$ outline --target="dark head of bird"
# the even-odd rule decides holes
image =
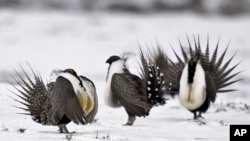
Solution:
[[[114,62],[120,59],[122,59],[118,56],[114,55],[110,57],[106,60],[106,64],[107,63],[110,65]]]
[[[74,76],[78,77],[78,76],[74,69],[69,68],[62,71],[68,73],[69,73],[73,75]]]
[[[81,80],[74,69],[69,68],[64,70],[61,72],[69,73],[76,77],[79,81],[79,85],[83,87],[82,81]]]

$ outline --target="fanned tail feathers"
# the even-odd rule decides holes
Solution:
[[[146,89],[148,101],[154,106],[160,105],[164,105],[166,102],[166,98],[164,98],[165,91],[164,88],[164,82],[165,84],[164,78],[164,74],[160,72],[160,68],[148,58],[146,59],[141,49],[140,48],[140,53],[141,69],[142,73],[141,76],[142,78]]]
[[[228,67],[233,59],[234,59],[237,52],[233,54],[233,56],[226,61],[224,61],[224,58],[228,49],[229,45],[229,42],[225,49],[217,60],[218,50],[219,42],[219,38],[215,49],[212,55],[212,57],[208,64],[206,61],[205,63],[204,59],[201,58],[203,63],[202,65],[203,67],[208,66],[208,71],[210,71],[212,76],[213,76],[217,92],[228,92],[237,90],[235,89],[223,89],[241,80],[243,79],[232,80],[237,76],[237,75],[241,73],[241,71],[237,72],[232,74],[232,73],[239,64],[239,63],[236,64],[229,68]]]
[[[179,82],[181,74],[185,64],[183,64],[189,60],[188,56],[191,56],[196,58],[199,59],[204,70],[210,74],[213,78],[213,80],[215,84],[217,92],[226,92],[235,91],[235,89],[224,89],[231,85],[243,79],[232,80],[241,72],[232,73],[239,64],[239,63],[236,64],[229,68],[229,66],[231,62],[235,57],[236,53],[230,58],[224,62],[224,60],[229,44],[226,47],[222,54],[218,56],[219,38],[215,48],[213,52],[210,57],[210,52],[209,37],[207,37],[207,42],[205,52],[202,52],[199,35],[197,41],[195,37],[194,38],[194,45],[192,45],[188,36],[187,37],[188,47],[188,51],[185,51],[183,46],[179,40],[182,56],[182,58],[177,54],[173,48],[174,47],[171,47],[175,56],[177,60],[177,62],[175,62],[171,59],[165,55],[165,54],[159,46],[157,51],[155,54],[154,58],[161,71],[165,74],[166,89],[168,94],[177,94],[179,91]]]
[[[184,62],[179,60],[180,61],[176,63],[172,60],[166,55],[165,54],[163,50],[158,46],[157,50],[158,51],[154,52],[154,57],[155,63],[158,67],[159,65],[160,70],[164,75],[164,85],[166,86],[165,91],[169,94],[173,96],[179,92],[179,80],[181,76],[181,73],[184,67]],[[187,59],[187,55],[183,48],[182,49],[183,57]],[[175,55],[178,58],[180,58],[176,52]],[[180,42],[181,48],[182,46]],[[172,49],[174,50],[173,47]]]
[[[21,113],[31,115],[33,120],[36,122],[43,124],[49,124],[48,115],[47,116],[48,112],[47,109],[48,109],[50,105],[45,86],[41,78],[38,74],[34,73],[33,69],[29,66],[34,76],[34,80],[33,82],[29,76],[28,77],[27,71],[26,73],[21,65],[20,67],[23,73],[17,72],[19,71],[14,70],[18,78],[14,78],[14,76],[11,76],[16,83],[17,85],[16,87],[13,83],[12,86],[21,94],[18,94],[12,91],[16,96],[20,98],[20,100],[18,99],[12,98],[16,101],[20,103],[26,107],[27,108],[20,107],[16,107],[22,109],[28,112],[29,113]],[[22,74],[26,77],[24,78],[23,76],[22,78]]]

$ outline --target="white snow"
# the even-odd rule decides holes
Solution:
[[[32,121],[31,116],[16,114],[25,112],[12,106],[22,106],[18,103],[9,97],[17,97],[10,92],[13,88],[1,78],[0,89],[0,140],[11,140],[15,141],[26,140],[49,141],[70,140],[74,141],[87,140],[109,140],[120,141],[124,140],[133,141],[159,141],[163,140],[174,141],[187,140],[185,141],[202,140],[229,140],[229,124],[250,124],[250,118],[249,105],[250,97],[248,88],[250,81],[249,72],[250,35],[249,37],[250,25],[250,17],[246,16],[238,17],[227,17],[196,15],[192,13],[182,13],[140,14],[134,15],[121,13],[117,14],[111,13],[69,13],[45,12],[0,10],[0,77],[8,76],[7,72],[13,72],[13,68],[20,70],[19,63],[27,70],[29,69],[25,62],[29,62],[36,72],[40,73],[44,81],[48,82],[51,71],[56,68],[62,69],[69,68],[74,68],[79,75],[84,75],[89,78],[95,83],[99,100],[99,107],[95,123],[83,126],[70,123],[67,128],[71,131],[77,131],[72,136],[58,133],[58,128],[50,126],[43,126]],[[230,66],[242,61],[235,71],[243,71],[238,78],[244,78],[244,80],[231,86],[232,89],[238,89],[238,91],[218,94],[216,101],[204,115],[206,121],[206,125],[199,124],[191,120],[193,115],[179,104],[178,98],[170,98],[165,106],[154,107],[147,118],[137,118],[133,126],[123,126],[127,120],[127,114],[123,108],[115,109],[109,107],[104,104],[103,97],[108,64],[105,64],[106,59],[112,55],[120,55],[122,52],[138,50],[138,42],[144,47],[153,48],[157,43],[164,47],[166,52],[171,57],[175,57],[169,45],[169,43],[174,47],[177,53],[180,52],[178,38],[185,46],[187,45],[186,34],[190,37],[200,34],[201,44],[205,46],[208,33],[212,52],[220,36],[220,43],[219,54],[224,50],[230,39],[230,46],[225,58],[229,58],[238,50],[235,58]],[[20,129],[26,129],[24,133],[19,133]]]

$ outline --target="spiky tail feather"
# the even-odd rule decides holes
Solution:
[[[145,57],[140,47],[140,52],[141,70],[142,72],[141,76],[143,80],[146,89],[148,101],[150,102],[152,106],[164,105],[165,104],[167,99],[165,98],[164,97],[165,92],[164,87],[165,83],[164,78],[164,74],[160,72],[160,68],[153,63],[149,58],[149,56],[147,60]]]
[[[173,97],[179,92],[179,80],[181,76],[181,72],[184,67],[184,63],[185,62],[181,61],[178,63],[173,62],[160,47],[159,45],[157,48],[157,50],[154,50],[153,59],[155,62],[156,66],[159,66],[160,70],[160,72],[164,74],[164,81],[165,89],[166,93]],[[185,55],[184,49],[182,47],[182,53]],[[180,58],[181,57],[177,56],[178,60],[180,60]],[[174,50],[174,54],[177,55],[177,54]],[[173,47],[172,48],[173,50]]]
[[[210,72],[213,77],[214,83],[215,81],[216,91],[219,93],[225,92],[236,91],[236,89],[227,89],[228,86],[242,80],[243,79],[239,79],[233,80],[236,76],[242,72],[242,71],[237,72],[233,73],[234,69],[238,66],[240,62],[236,64],[229,68],[228,67],[232,60],[235,56],[236,53],[230,58],[223,63],[229,44],[229,42],[222,54],[218,55],[218,50],[220,38],[218,40],[214,50],[211,54],[210,49],[209,40],[209,36],[207,36],[207,42],[205,52],[202,51],[199,37],[198,35],[198,39],[194,37],[194,45],[191,45],[191,43],[189,38],[187,35],[188,46],[188,50],[190,51],[186,51],[185,52],[184,47],[180,41],[179,39],[179,42],[182,54],[183,59],[181,59],[181,56],[176,53],[173,47],[172,48],[174,54],[177,60],[177,62],[175,62],[171,59],[167,57],[160,47],[161,46],[158,46],[158,50],[155,52],[154,59],[156,63],[160,68],[163,73],[165,74],[165,78],[166,86],[167,93],[174,95],[179,93],[179,82],[181,75],[183,69],[185,64],[188,60],[188,54],[190,54],[190,56],[195,56],[201,60],[201,62],[203,69],[209,72]]]
[[[163,87],[164,85],[164,76],[162,72],[161,74],[159,67],[151,66],[149,66],[148,69],[148,79],[146,80],[147,84],[147,90],[148,100],[151,104],[152,105],[164,105],[166,103],[166,99],[164,97]]]
[[[20,66],[21,69],[24,76],[20,75],[22,74],[20,73],[15,70],[14,70],[18,78],[16,78],[13,76],[11,76],[16,83],[18,85],[11,84],[16,90],[17,92],[12,91],[14,94],[20,98],[20,100],[18,99],[12,98],[16,101],[20,103],[26,107],[27,108],[18,107],[16,107],[24,110],[29,113],[19,113],[22,114],[31,115],[33,120],[36,122],[46,125],[47,124],[48,126],[49,122],[47,109],[49,108],[49,100],[47,95],[46,94],[46,89],[43,82],[41,78],[38,74],[35,74],[33,70],[29,64],[28,64],[32,72],[34,77],[34,81],[31,80],[31,79],[21,65]]]

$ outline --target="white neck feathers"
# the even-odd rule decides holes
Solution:
[[[189,110],[194,110],[200,107],[204,102],[206,98],[206,88],[205,73],[199,61],[196,66],[195,72],[194,74],[193,83],[189,84],[188,83],[188,64],[186,64],[183,70],[180,81],[180,87],[179,96],[180,102],[183,106]]]
[[[113,96],[113,94],[111,90],[111,82],[113,74],[117,73],[121,73],[125,72],[123,70],[125,63],[125,61],[121,59],[119,60],[118,60],[112,63],[109,68],[108,75],[108,76],[105,89],[104,94],[104,101],[108,106],[113,107],[119,107],[121,106],[118,100],[116,100]]]
[[[61,73],[58,75],[61,76],[69,80],[71,83],[73,87],[76,94],[77,94],[78,90],[79,91],[85,90],[80,86],[80,80],[76,78],[76,77],[69,73],[65,72]]]

